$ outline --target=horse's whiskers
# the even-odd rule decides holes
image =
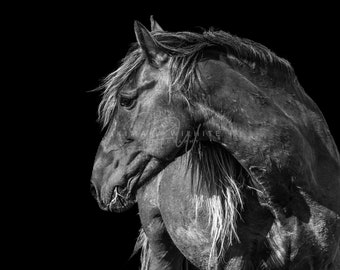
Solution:
[[[115,203],[119,194],[118,195],[117,188],[115,188],[114,191],[114,196],[112,200],[111,199],[111,203]]]
[[[113,193],[114,191],[114,195],[110,202],[110,206],[111,204],[115,204],[117,200],[117,199],[122,200],[119,198],[125,199],[124,196],[123,197],[120,193],[119,195],[118,188],[119,187],[115,187]]]

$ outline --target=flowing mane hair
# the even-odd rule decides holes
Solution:
[[[251,183],[249,175],[225,148],[218,143],[210,142],[196,142],[190,152],[186,169],[191,170],[191,184],[194,195],[196,208],[196,218],[198,214],[197,209],[203,207],[207,209],[208,213],[208,223],[210,227],[210,235],[212,239],[212,246],[210,250],[207,270],[212,265],[218,265],[225,249],[232,245],[234,241],[239,241],[236,224],[243,207],[242,189]]]
[[[212,240],[212,244],[209,254],[207,269],[218,265],[223,258],[224,252],[235,241],[239,241],[237,233],[237,223],[239,215],[243,208],[242,189],[249,187],[253,190],[252,184],[252,180],[249,175],[233,157],[222,147],[219,144],[211,142],[196,142],[190,150],[188,158],[181,164],[185,164],[187,173],[191,172],[192,191],[194,195],[194,203],[196,211],[196,219],[199,218],[198,209],[206,209],[208,213],[208,226],[210,226],[210,236]],[[141,259],[142,265],[141,270],[148,270],[150,261],[151,252],[145,232],[141,229],[133,254],[134,254],[141,248]],[[190,269],[186,261],[183,266],[183,269]],[[158,177],[162,178],[162,172]]]
[[[279,57],[266,47],[251,40],[237,37],[223,31],[214,31],[210,30],[202,33],[184,32],[172,32],[160,31],[152,33],[153,37],[162,51],[169,55],[170,77],[170,83],[182,92],[186,98],[190,99],[190,94],[193,93],[195,84],[199,77],[197,69],[197,65],[206,49],[212,48],[225,54],[236,64],[242,64],[253,70],[272,70],[281,74],[275,79],[286,80],[290,80],[296,76],[293,69],[288,61]],[[102,122],[104,127],[109,124],[112,115],[116,106],[117,95],[124,85],[131,83],[136,75],[139,69],[144,63],[146,59],[144,54],[138,44],[134,43],[130,48],[126,56],[122,59],[120,67],[105,78],[103,83],[97,90],[104,90],[98,111],[99,115],[99,121]],[[172,87],[169,90],[171,93]]]
[[[235,241],[239,241],[236,224],[243,206],[242,189],[246,186],[256,186],[250,176],[222,145],[210,142],[208,143],[196,142],[191,149],[187,163],[187,170],[191,172],[191,178],[196,208],[205,207],[208,212],[208,221],[210,228],[210,235],[212,239],[212,245],[209,256],[209,266],[217,265],[223,256],[224,249],[228,248]],[[263,45],[247,39],[242,39],[225,32],[208,30],[202,33],[182,32],[173,33],[160,31],[152,33],[153,37],[161,49],[169,55],[170,79],[171,86],[175,86],[189,100],[196,84],[200,77],[198,73],[197,66],[206,49],[212,48],[225,54],[229,60],[238,65],[243,65],[255,71],[270,70],[280,75],[279,80],[293,80],[295,76],[293,69],[288,61],[279,57]],[[133,44],[118,69],[108,75],[100,89],[103,89],[103,96],[98,111],[100,120],[104,127],[109,124],[116,107],[118,94],[123,87],[132,82],[140,68],[147,61],[138,44]],[[142,230],[136,246],[142,249],[142,269],[147,269],[149,248],[145,234]],[[174,87],[170,87],[169,95],[171,91]]]

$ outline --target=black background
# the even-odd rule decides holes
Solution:
[[[35,159],[30,171],[34,174],[36,191],[32,201],[25,204],[32,215],[19,217],[25,225],[25,252],[30,250],[27,260],[49,268],[50,266],[99,268],[122,269],[137,269],[138,258],[128,261],[140,226],[136,207],[125,213],[117,214],[101,211],[88,190],[94,158],[102,135],[101,126],[96,122],[100,93],[90,91],[98,86],[103,78],[115,69],[131,43],[135,41],[133,25],[135,19],[150,27],[149,16],[153,16],[166,31],[201,31],[200,26],[206,29],[212,27],[260,42],[282,57],[290,61],[304,89],[321,108],[336,142],[340,137],[337,127],[338,115],[337,85],[338,69],[334,67],[338,60],[338,49],[336,21],[332,6],[318,5],[299,8],[293,5],[276,4],[263,7],[240,6],[235,8],[229,4],[211,6],[206,2],[186,9],[174,4],[149,8],[131,3],[125,6],[89,5],[30,5],[26,14],[25,6],[8,21],[13,23],[19,16],[21,22],[12,33],[19,41],[19,68],[32,71],[33,75],[29,79],[33,89],[29,94],[33,115],[29,127],[37,127],[30,154],[39,151],[39,162]]]

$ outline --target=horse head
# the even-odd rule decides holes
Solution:
[[[101,104],[106,112],[105,117],[110,117],[110,122],[107,131],[99,147],[93,171],[92,181],[100,207],[114,211],[123,211],[129,208],[134,202],[134,195],[137,189],[159,172],[180,154],[181,149],[178,145],[187,130],[192,130],[194,122],[184,95],[171,84],[169,64],[169,56],[156,41],[145,27],[136,21],[135,26],[135,32],[139,48],[134,52],[137,56],[131,55],[126,64],[115,72],[111,81],[116,85],[109,87],[115,91],[108,93],[106,103]],[[129,78],[125,78],[126,69],[132,69],[134,64],[135,58],[144,58],[140,62],[138,67]],[[169,88],[172,93],[170,97]]]

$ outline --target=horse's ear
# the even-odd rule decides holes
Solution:
[[[161,26],[157,23],[158,22],[154,20],[153,15],[150,16],[151,27],[151,31],[153,32],[158,31],[162,32],[164,31]]]
[[[167,61],[168,55],[163,51],[161,47],[158,43],[152,36],[150,32],[140,23],[137,21],[135,21],[134,28],[137,41],[139,45],[143,51],[149,63],[150,64],[156,67],[159,67]]]

